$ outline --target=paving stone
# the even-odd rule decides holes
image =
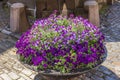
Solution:
[[[102,78],[104,75],[102,72],[97,71],[95,74],[100,77]]]
[[[105,70],[102,72],[108,75],[111,75],[113,73],[109,70]]]
[[[0,77],[4,79],[2,80],[12,80],[8,75],[4,73],[5,74],[1,74]]]
[[[12,64],[9,62],[8,64],[8,62],[4,64],[5,66],[10,68],[14,65]]]
[[[4,52],[6,50],[7,48],[3,45],[1,43],[3,42],[0,42],[1,45],[0,44],[0,49]],[[4,50],[4,51],[3,51],[3,50]]]
[[[9,62],[7,62],[9,66],[9,63],[12,67],[16,62],[15,63],[14,59],[9,59]]]
[[[34,79],[34,78],[36,75],[37,74],[33,74],[29,77],[32,79]]]
[[[1,77],[0,80],[3,80]]]
[[[103,66],[101,66],[98,68],[98,72],[99,71],[103,73],[109,75],[113,73],[107,68]]]
[[[1,57],[0,58],[2,61],[1,63],[3,64],[7,63],[8,59],[8,57],[3,56]]]
[[[3,72],[1,68],[0,70],[0,74],[4,73]]]
[[[91,79],[96,80],[104,80],[104,79],[99,77],[95,75],[91,76]],[[109,79],[108,78],[108,80],[109,80]]]
[[[23,69],[22,72],[23,73],[28,76],[30,76],[32,73],[33,72],[29,69]]]
[[[115,78],[108,76],[107,77],[106,75],[105,80],[117,80]]]
[[[16,38],[19,39],[21,35],[21,34],[16,33],[12,33],[11,36]]]
[[[115,79],[116,80],[120,80],[118,76],[114,74],[110,75],[110,77]]]
[[[20,77],[16,74],[17,73],[11,72],[7,74],[13,79],[16,80]]]
[[[31,80],[29,77],[21,73],[18,75],[22,77],[26,80]]]
[[[1,44],[1,45],[5,47],[5,50],[15,46],[14,44],[9,41],[5,39],[4,39]]]
[[[18,65],[17,63],[13,65],[13,68],[17,70],[21,71],[25,68],[23,67],[19,64]]]
[[[3,54],[4,50],[0,48],[0,54]]]
[[[116,66],[120,67],[120,62],[118,62],[120,61],[116,62],[111,63]]]
[[[4,66],[0,61],[0,70],[4,68]],[[1,62],[1,58],[0,60]]]
[[[1,70],[5,71],[3,72],[5,73],[9,73],[11,71],[5,68]]]
[[[13,32],[8,31],[4,29],[1,31],[1,32],[5,34],[9,35]]]
[[[1,40],[8,37],[8,36],[2,33],[0,33],[0,40]]]
[[[17,80],[27,80],[22,77],[19,79]]]

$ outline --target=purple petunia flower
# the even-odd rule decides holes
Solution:
[[[44,59],[40,56],[38,56],[33,58],[32,57],[32,61],[34,65],[34,66],[38,66],[43,60]]]

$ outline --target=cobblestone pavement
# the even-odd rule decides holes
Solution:
[[[104,16],[107,23],[108,22],[110,25],[106,27],[104,25],[100,25],[102,26],[102,30],[105,35],[106,39],[106,47],[108,51],[108,55],[107,59],[101,66],[96,69],[81,76],[75,78],[70,80],[120,80],[120,47],[120,3],[116,3],[112,6],[110,7],[109,12],[109,13]],[[1,30],[0,35],[0,80],[43,80],[37,73],[24,67],[17,59],[16,54],[16,48],[14,46],[17,39],[17,38],[12,36],[12,38],[9,34],[9,32]],[[0,9],[0,23],[3,22],[3,14],[1,8]],[[9,23],[5,23],[1,25],[0,24],[0,29],[6,25]],[[6,35],[7,33],[8,35]]]
[[[7,27],[8,27],[9,21],[9,16],[8,11],[5,7],[3,10],[2,3],[1,1],[0,4],[0,32],[2,28],[3,29]]]

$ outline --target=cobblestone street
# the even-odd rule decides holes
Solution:
[[[108,56],[106,61],[99,67],[96,69],[92,71],[82,75],[82,76],[77,77],[71,80],[120,80],[120,2],[116,2],[118,3],[113,4],[110,8],[107,13],[109,14],[105,14],[103,19],[101,23],[102,30],[105,35],[106,39],[106,47],[108,52]],[[38,74],[37,76],[37,72],[35,72],[29,69],[24,67],[18,60],[16,54],[15,41],[16,43],[17,39],[16,35],[11,35],[11,33],[10,32],[5,30],[5,27],[8,26],[9,19],[9,15],[6,15],[6,14],[1,7],[1,2],[0,5],[0,80],[43,80]],[[107,25],[103,22],[107,22],[109,25],[110,26],[105,26]]]

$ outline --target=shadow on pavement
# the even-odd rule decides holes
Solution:
[[[81,76],[81,75],[77,77],[74,79],[67,79],[70,80],[120,80],[120,77],[119,77],[112,71],[106,67],[105,66],[101,66],[93,70],[91,70],[91,71],[86,73]],[[42,75],[38,74],[34,77],[34,80],[47,80],[43,78]]]

